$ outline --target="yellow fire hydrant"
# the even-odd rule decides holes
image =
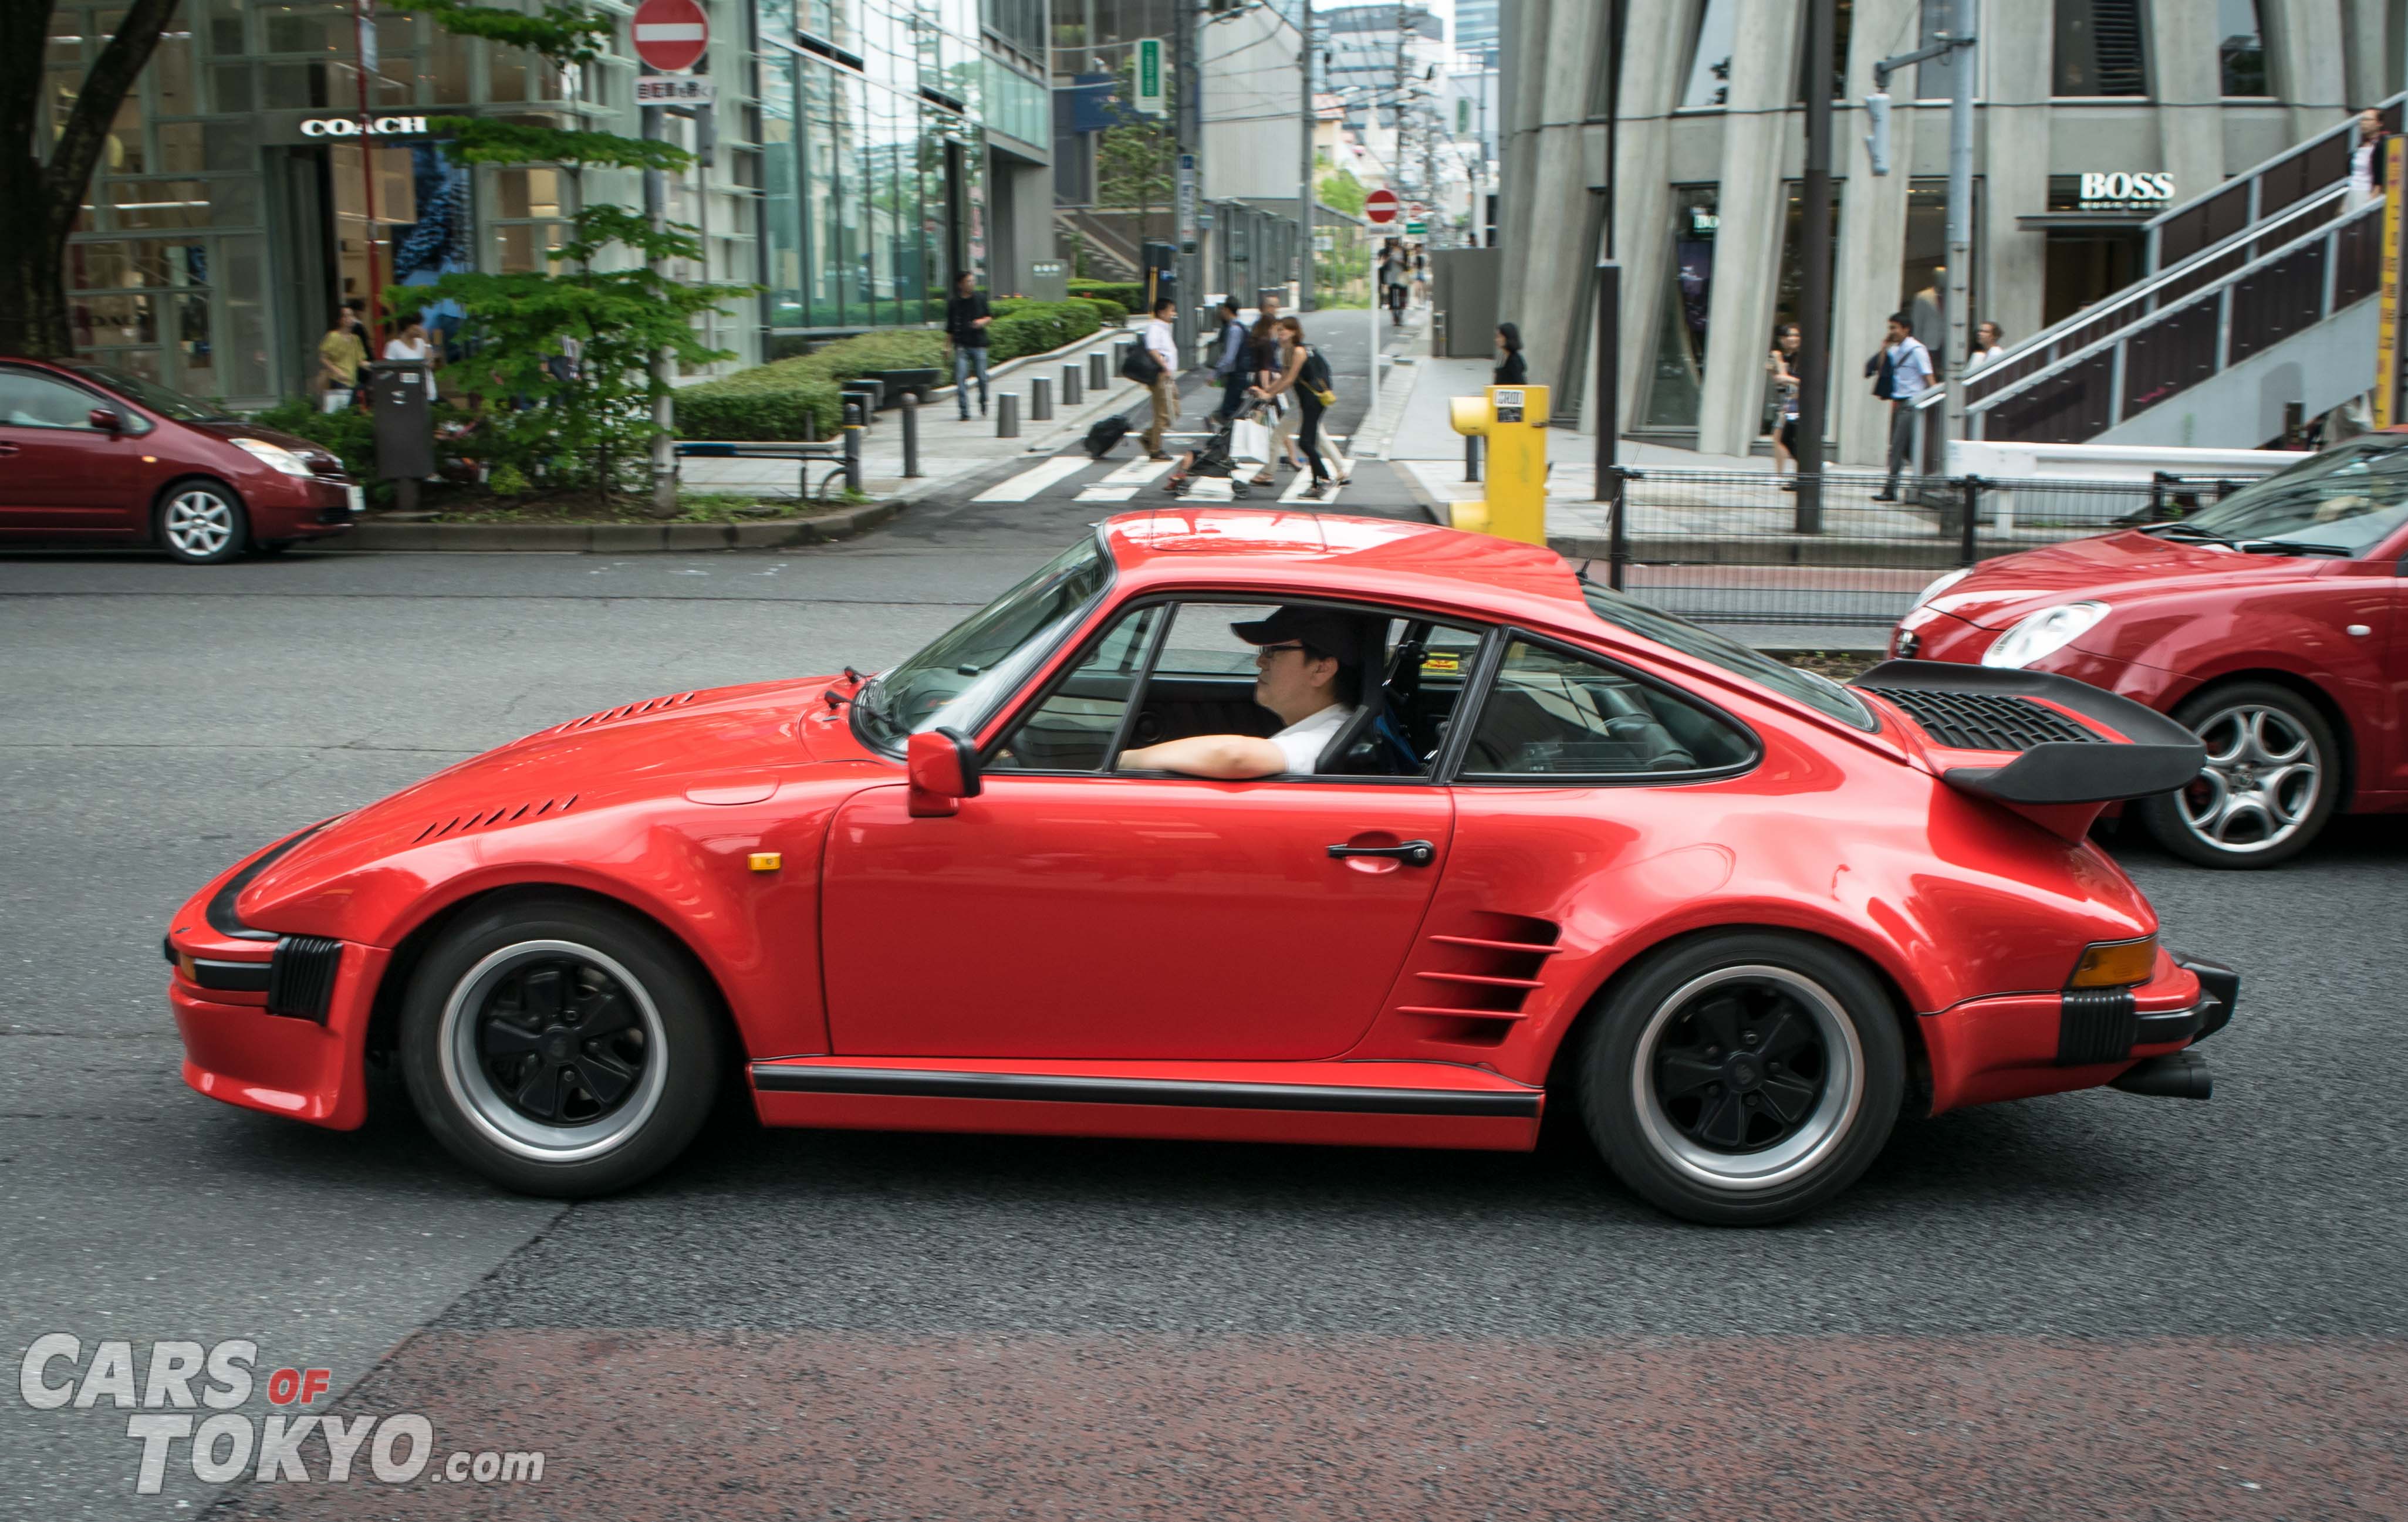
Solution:
[[[1546,454],[1545,429],[1549,415],[1549,388],[1544,386],[1489,386],[1484,395],[1451,398],[1451,425],[1457,434],[1485,437],[1485,500],[1453,504],[1451,519],[1455,528],[1535,544],[1545,543]]]

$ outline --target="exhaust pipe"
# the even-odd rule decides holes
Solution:
[[[2205,1059],[2187,1049],[2141,1061],[2111,1083],[2113,1088],[2138,1095],[2201,1100],[2211,1098],[2212,1075]]]

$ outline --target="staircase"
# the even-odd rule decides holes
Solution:
[[[1055,207],[1056,227],[1069,237],[1082,239],[1107,278],[1126,281],[1142,279],[1141,255],[1118,230],[1103,220],[1074,207]]]
[[[2383,201],[2349,206],[2348,160],[2356,124],[2349,121],[2159,216],[2146,226],[2149,275],[2029,338],[1962,379],[1969,438],[2035,443],[2253,448],[2283,433],[2286,404],[2298,403],[2311,420],[2365,391],[2373,382]],[[2399,132],[2404,94],[2383,104],[2387,129]],[[1936,387],[1914,404],[1928,416],[1945,394]]]

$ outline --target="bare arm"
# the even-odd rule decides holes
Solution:
[[[1278,395],[1293,388],[1301,370],[1305,357],[1305,350],[1299,346],[1294,349],[1282,373],[1264,389],[1265,395]]]
[[[1196,776],[1222,779],[1243,779],[1280,775],[1288,768],[1284,752],[1266,739],[1230,734],[1194,736],[1122,751],[1115,769],[1125,771],[1169,771]]]

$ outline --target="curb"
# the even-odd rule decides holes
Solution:
[[[367,521],[320,548],[344,552],[585,552],[612,554],[780,549],[841,541],[888,521],[912,505],[913,499],[898,498],[810,518],[729,523],[614,523],[498,524]]]

